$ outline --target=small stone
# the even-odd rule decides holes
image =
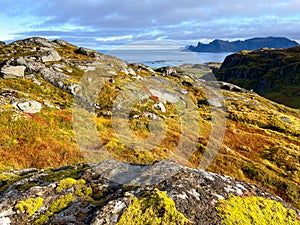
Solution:
[[[30,113],[34,113],[32,114],[40,112],[42,108],[42,106],[39,102],[31,100],[26,102],[20,103],[18,103],[17,106],[19,109],[25,112]]]
[[[125,203],[121,201],[117,201],[114,207],[113,212],[114,213],[116,214],[123,210],[126,206],[126,204]]]
[[[0,217],[0,224],[3,225],[10,225],[11,223],[11,222],[10,218],[6,217],[2,217],[1,219]]]
[[[136,76],[136,72],[130,67],[128,67],[127,70],[130,75]]]
[[[155,104],[154,107],[155,108],[159,110],[164,113],[166,113],[166,109],[163,103],[159,102],[160,103]]]
[[[55,106],[54,106],[48,102],[46,101],[44,101],[43,104],[48,107],[51,108],[55,108]]]

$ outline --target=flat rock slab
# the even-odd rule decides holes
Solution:
[[[14,66],[4,65],[1,69],[1,73],[3,78],[5,79],[16,78],[20,78],[24,77],[24,72],[26,68],[25,66]]]
[[[26,102],[20,103],[18,103],[17,106],[19,109],[25,112],[30,113],[34,113],[32,114],[40,112],[42,108],[42,106],[39,102],[31,100]]]

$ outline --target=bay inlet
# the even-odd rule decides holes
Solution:
[[[167,66],[178,66],[184,64],[201,64],[209,62],[220,62],[220,63],[224,61],[225,57],[232,53],[217,53],[199,52],[195,52],[175,50],[108,50],[110,51],[104,50],[98,50],[98,52],[104,53],[110,55],[115,56],[129,63],[141,63],[149,66],[153,68],[157,68]]]

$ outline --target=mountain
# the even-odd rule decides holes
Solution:
[[[251,89],[255,92],[267,98],[279,103],[296,108],[300,108],[300,95],[299,97],[300,90],[300,59],[299,55],[300,51],[300,46],[284,49],[264,49],[253,51],[243,51],[227,56],[221,66],[220,69],[215,71],[215,73],[218,79],[236,84],[249,90]]]
[[[293,207],[300,208],[300,138],[300,114],[298,110],[271,101],[255,93],[228,82],[205,79],[212,75],[211,64],[176,68],[166,67],[155,70],[142,64],[131,64],[86,48],[75,46],[63,40],[50,41],[43,38],[33,37],[0,46],[0,165],[0,199],[13,199],[2,204],[0,216],[5,221],[16,219],[28,224],[41,217],[52,224],[62,224],[54,218],[58,213],[65,218],[75,218],[68,215],[69,210],[77,210],[93,204],[96,208],[90,208],[92,218],[100,210],[119,210],[123,203],[111,202],[111,198],[117,197],[121,190],[134,191],[134,187],[123,185],[121,189],[114,181],[107,180],[99,173],[92,174],[90,179],[82,169],[82,165],[103,165],[112,175],[124,172],[124,167],[113,170],[104,162],[112,159],[131,164],[153,164],[168,159],[173,161],[177,164],[176,168],[186,166],[197,169],[206,169],[225,179],[227,175],[260,187],[281,198]],[[171,190],[167,180],[161,182],[155,195],[164,196],[162,192]],[[208,193],[213,193],[212,185],[205,186],[198,176],[194,189],[197,191],[203,184]],[[190,212],[184,217],[192,219],[197,217],[197,212]],[[136,192],[132,198],[143,198],[143,192]],[[193,183],[193,169],[186,173]],[[32,205],[44,205],[40,209],[32,208]],[[174,204],[162,197],[172,205],[170,210],[174,211]],[[146,190],[151,192],[153,186],[148,186]],[[117,179],[126,179],[121,174]],[[116,168],[117,163],[112,163],[112,167]],[[180,172],[178,179],[184,177]],[[185,220],[176,211],[176,215]],[[98,196],[91,196],[91,191]],[[166,163],[165,170],[170,166]],[[177,201],[178,208],[181,200]],[[191,187],[190,192],[195,193]],[[112,194],[106,199],[107,194]],[[72,202],[69,208],[65,208]]]
[[[229,41],[225,41],[216,39],[208,44],[204,44],[200,42],[198,42],[197,46],[188,46],[187,49],[197,52],[236,52],[244,50],[254,50],[264,48],[287,48],[300,45],[296,42],[283,37],[268,37],[266,38],[254,38],[248,39],[244,41],[239,41],[241,40],[231,42]]]

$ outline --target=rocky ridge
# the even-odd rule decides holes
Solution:
[[[159,161],[151,165],[129,164],[111,160],[96,164],[71,166],[54,169],[39,170],[34,168],[0,174],[1,184],[0,222],[2,225],[17,224],[89,224],[97,225],[104,224],[116,224],[135,199],[138,199],[150,193],[161,192],[166,192],[168,198],[174,201],[177,210],[185,216],[189,222],[183,224],[200,224],[204,225],[223,224],[221,211],[216,209],[222,199],[227,199],[231,196],[238,196],[238,198],[248,198],[255,196],[260,196],[280,203],[282,207],[287,209],[290,214],[291,224],[300,224],[295,209],[283,202],[281,198],[273,195],[254,185],[225,176],[181,166],[169,161]],[[182,224],[177,221],[166,220],[164,224]],[[36,205],[29,205],[29,200],[37,200],[41,202]],[[55,210],[53,206],[60,201],[63,206]],[[257,213],[249,211],[249,215]],[[235,207],[244,207],[242,204]]]
[[[300,45],[297,42],[289,40],[290,39],[279,37],[269,37],[265,38],[253,38],[242,41],[239,40],[230,42],[231,41],[215,40],[207,44],[204,44],[200,42],[198,42],[197,46],[188,46],[187,49],[198,52],[236,52],[244,50],[254,50],[264,48],[287,48]]]

